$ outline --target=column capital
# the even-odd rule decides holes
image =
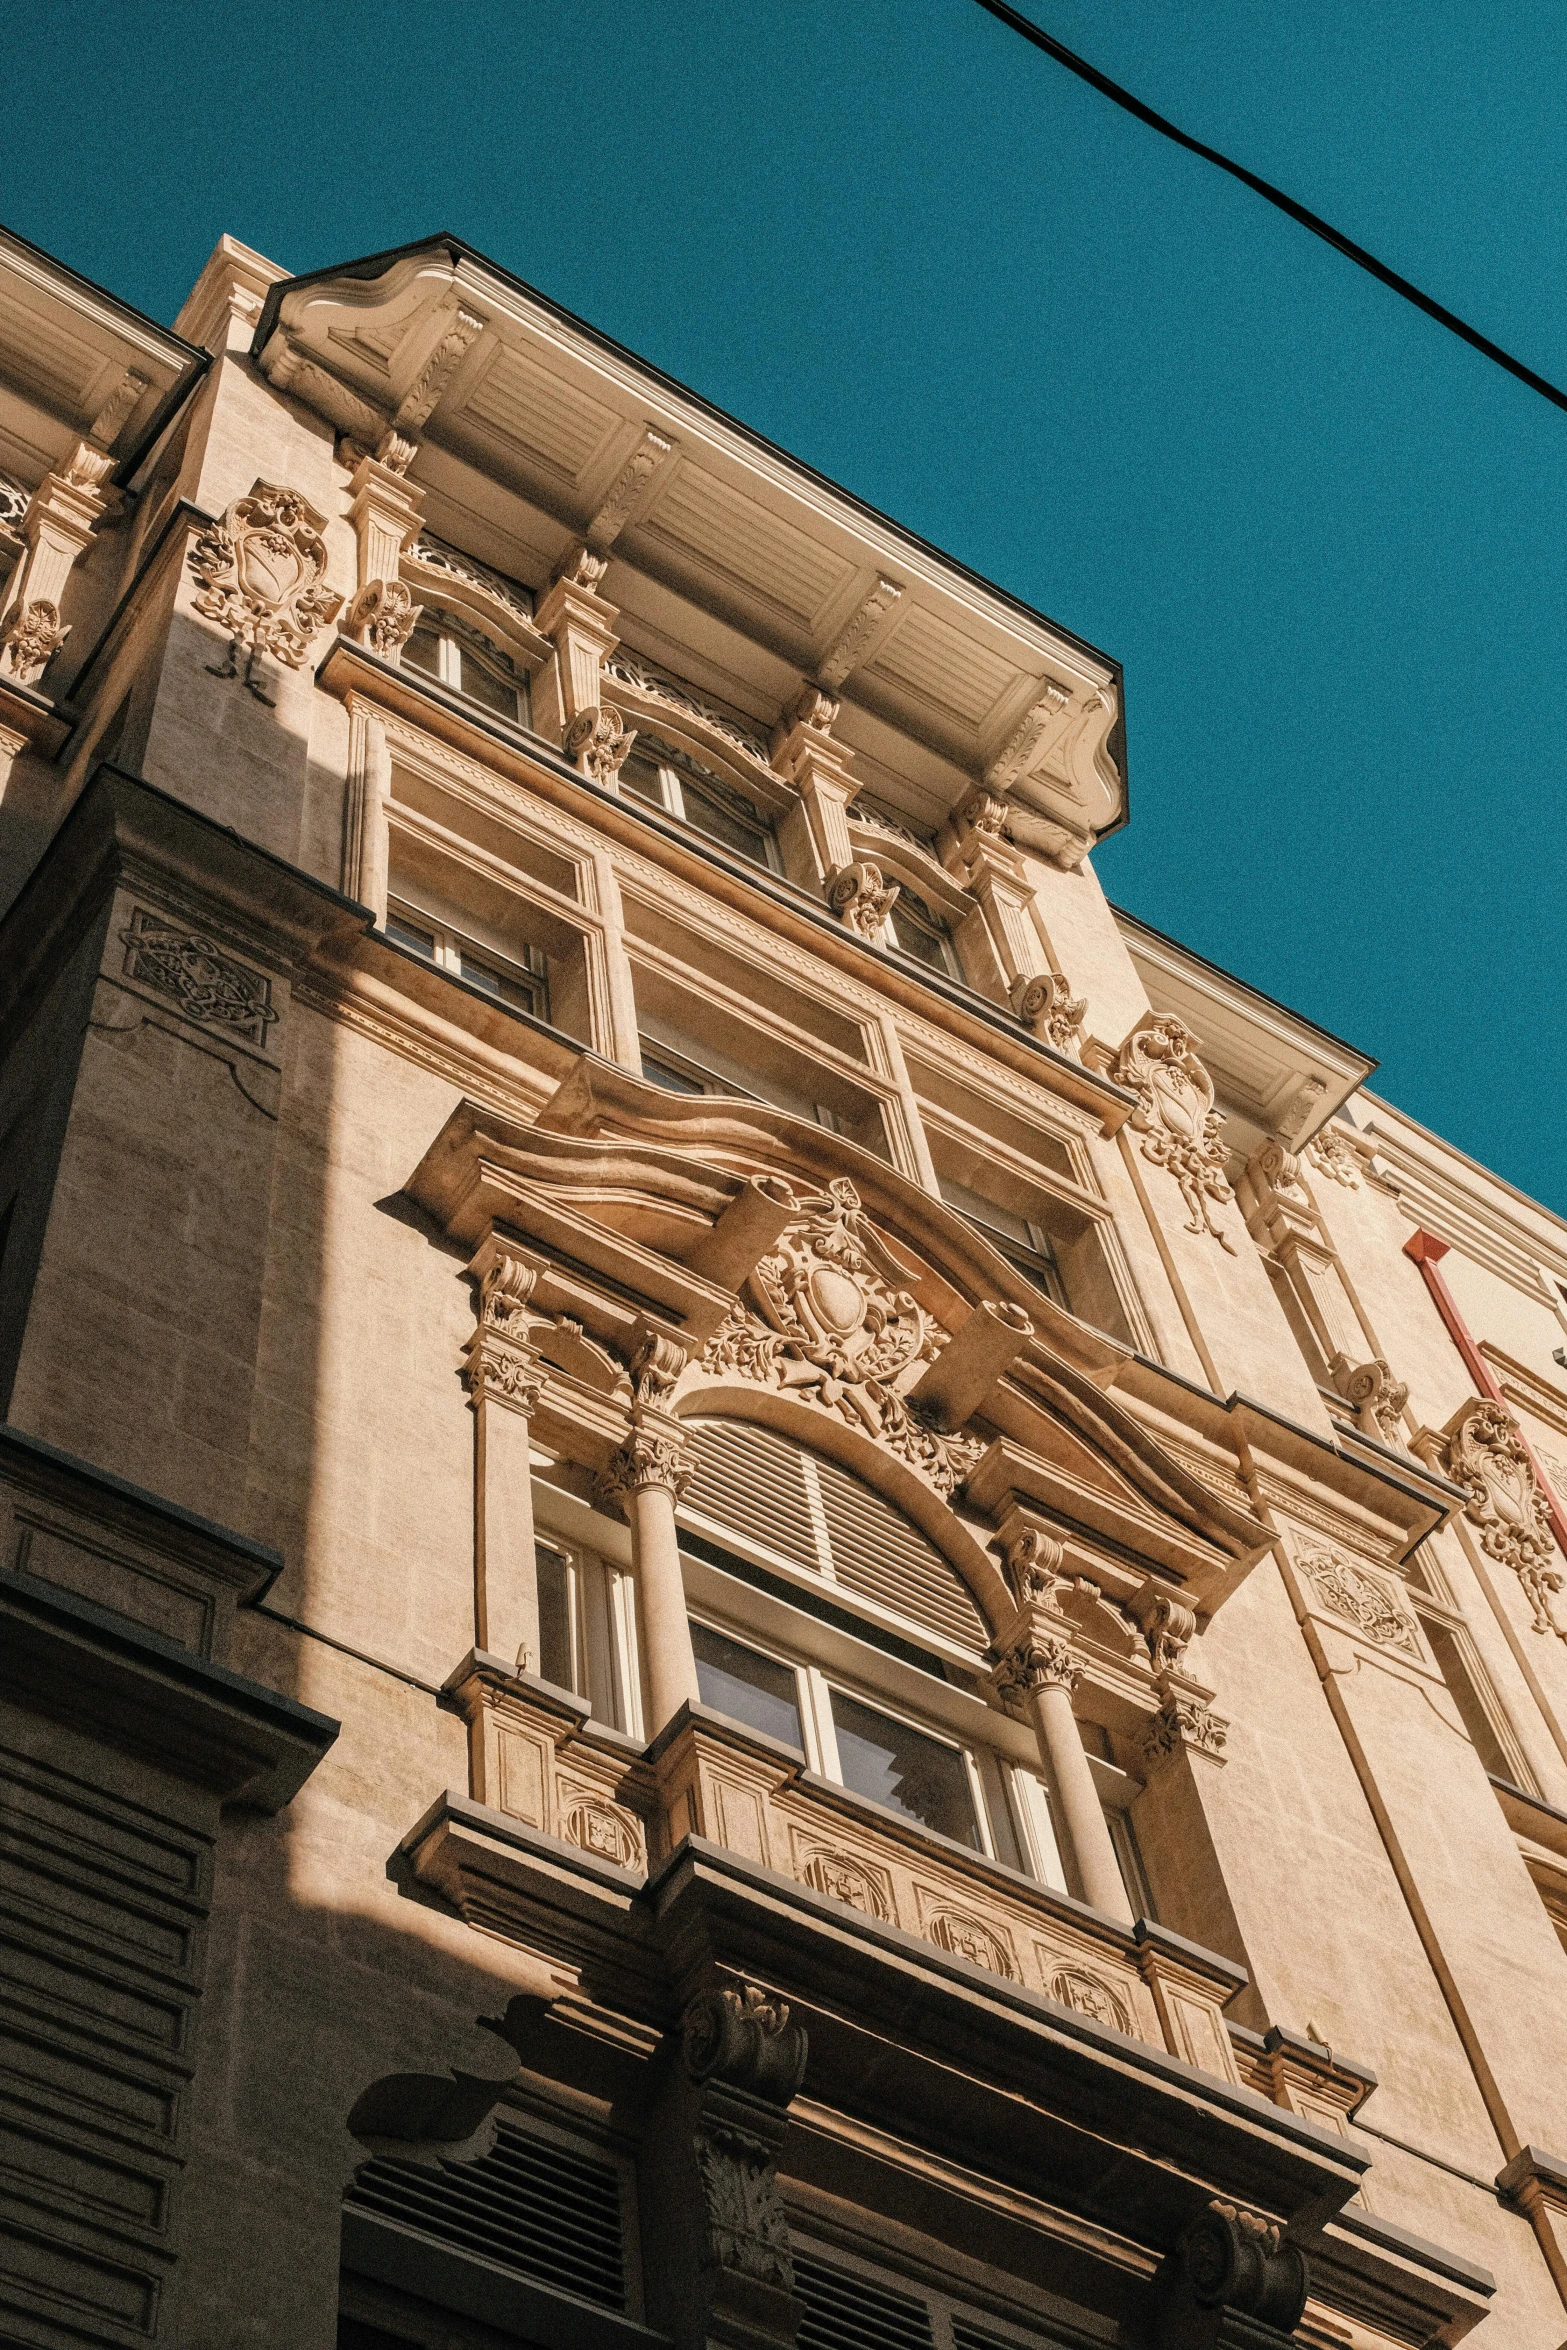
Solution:
[[[1183,1753],[1199,1754],[1222,1763],[1228,1734],[1227,1724],[1201,1699],[1184,1691],[1166,1690],[1163,1705],[1147,1722],[1139,1743],[1144,1766],[1151,1773]]]
[[[692,1472],[687,1447],[680,1425],[661,1414],[638,1407],[624,1445],[611,1459],[597,1482],[600,1500],[623,1508],[629,1495],[649,1489],[664,1490],[678,1501]]]
[[[1020,1608],[1006,1640],[996,1646],[996,1684],[1001,1694],[1022,1697],[1056,1687],[1071,1695],[1085,1670],[1085,1661],[1066,1635],[1065,1620],[1044,1604],[1031,1602]]]
[[[484,1243],[467,1269],[478,1285],[476,1329],[467,1346],[464,1375],[473,1407],[493,1401],[531,1417],[548,1376],[530,1336],[538,1318],[527,1309],[538,1276],[532,1267],[492,1237]]]

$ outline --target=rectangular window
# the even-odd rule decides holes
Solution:
[[[392,942],[435,964],[510,1009],[541,1020],[549,1020],[549,996],[546,958],[540,948],[524,946],[516,959],[476,947],[460,933],[405,901],[391,900],[384,930]]]
[[[780,870],[780,861],[771,821],[742,794],[712,772],[697,773],[693,761],[672,752],[663,755],[658,745],[635,749],[623,763],[619,778],[621,791],[665,811],[715,843],[769,870]]]
[[[576,1690],[580,1684],[575,1662],[577,1645],[575,1637],[576,1598],[574,1565],[565,1552],[541,1542],[535,1548],[541,1650],[536,1670],[540,1678],[561,1688]]]
[[[764,1734],[804,1752],[795,1669],[695,1621],[690,1625],[702,1704]]]
[[[961,1751],[834,1688],[831,1693],[832,1722],[843,1785],[971,1849],[982,1850],[970,1781]]]

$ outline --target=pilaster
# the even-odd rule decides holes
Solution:
[[[466,1268],[477,1287],[477,1322],[466,1352],[465,1375],[474,1422],[474,1646],[501,1657],[518,1671],[536,1670],[539,1659],[539,1620],[529,1424],[546,1376],[531,1338],[534,1318],[527,1309],[537,1276],[526,1261],[492,1234]]]

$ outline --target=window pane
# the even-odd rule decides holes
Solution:
[[[470,984],[513,1008],[532,1014],[541,1014],[544,992],[540,981],[500,971],[463,949],[460,958],[461,976]]]
[[[571,1567],[566,1557],[549,1545],[536,1545],[538,1599],[540,1628],[540,1654],[536,1670],[541,1679],[567,1689],[574,1688],[571,1631]]]
[[[678,1093],[700,1095],[707,1090],[700,1080],[676,1068],[644,1050],[641,1056],[641,1072],[647,1081]]]
[[[692,826],[706,836],[760,864],[767,864],[767,831],[760,823],[750,822],[709,798],[687,779],[682,787],[687,819]]]
[[[394,942],[432,961],[435,956],[435,938],[433,932],[423,929],[397,912],[388,912],[386,934]]]
[[[966,1769],[960,1754],[954,1749],[835,1690],[830,1694],[843,1781],[847,1787],[974,1849],[981,1849]]]
[[[701,1701],[712,1709],[803,1752],[803,1743],[794,1672],[789,1668],[702,1625],[693,1623],[691,1629]]]
[[[440,640],[438,632],[431,626],[421,623],[415,627],[404,648],[403,663],[438,677],[440,666]]]
[[[907,891],[902,891],[892,910],[891,925],[897,945],[905,952],[950,976],[951,967],[945,932],[919,901],[909,904]]]
[[[623,762],[619,778],[622,791],[628,792],[662,809],[665,804],[663,788],[657,764],[633,753]]]
[[[512,719],[517,717],[517,691],[514,683],[504,679],[489,665],[463,649],[460,655],[461,689],[465,696]]]

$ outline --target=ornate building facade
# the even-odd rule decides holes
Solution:
[[[225,238],[169,333],[16,239],[0,244],[0,1331],[7,1888],[3,2335],[24,2344],[614,2350],[1022,2350],[1111,2345],[1558,2345],[1567,2317],[1567,1226],[1367,1092],[1368,1059],[1107,903],[1091,853],[1128,815],[1117,665],[883,518],[448,237],[294,279]]]

